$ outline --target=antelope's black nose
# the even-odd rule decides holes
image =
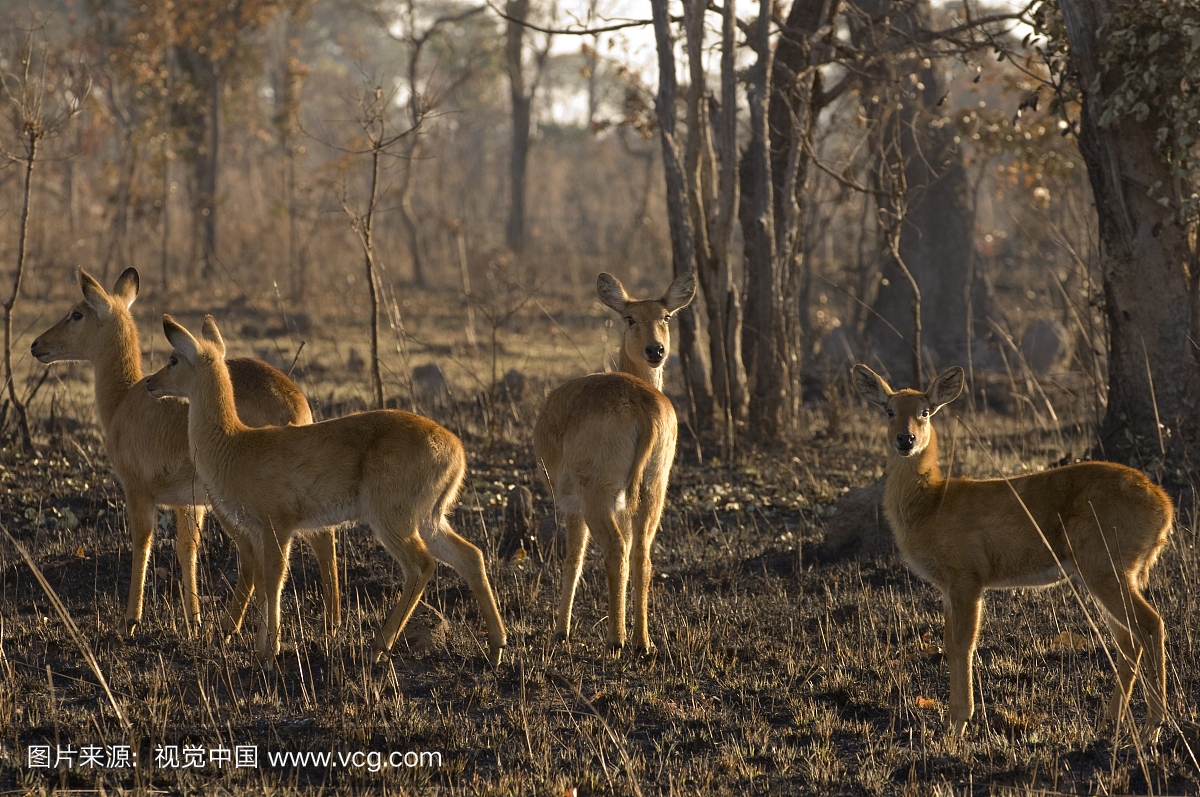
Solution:
[[[645,355],[649,363],[656,364],[664,358],[665,354],[665,347],[660,343],[651,343],[645,347]]]
[[[915,435],[911,433],[901,433],[896,436],[896,447],[899,452],[907,452],[912,451],[915,445]]]

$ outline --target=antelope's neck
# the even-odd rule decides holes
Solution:
[[[664,367],[653,368],[643,360],[637,360],[630,358],[622,345],[619,357],[619,371],[632,375],[646,382],[661,391],[663,383],[663,375]]]
[[[945,483],[940,471],[936,433],[931,426],[928,446],[917,456],[903,457],[893,449],[889,453],[884,502],[884,507],[897,532],[904,533],[916,520],[932,511],[932,505],[941,499],[941,494]]]
[[[189,398],[188,428],[191,447],[199,470],[209,470],[217,468],[227,461],[234,437],[247,428],[237,416],[232,385],[227,367],[223,361],[210,361],[199,366],[193,391]]]
[[[95,379],[95,397],[97,410],[102,426],[107,429],[118,408],[130,390],[143,379],[139,336],[133,318],[120,318],[111,345],[101,347],[101,354],[93,360]]]

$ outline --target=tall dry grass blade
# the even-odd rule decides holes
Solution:
[[[4,525],[0,523],[0,529],[25,561],[57,613],[62,620],[73,640],[93,671],[106,694],[122,726],[127,729],[132,727],[109,687],[96,658],[56,592],[50,585],[26,549],[7,529]]]

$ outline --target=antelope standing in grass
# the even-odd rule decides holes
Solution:
[[[534,428],[534,450],[557,506],[566,518],[567,548],[554,639],[563,641],[569,636],[573,600],[590,534],[595,535],[603,555],[609,593],[608,644],[612,652],[619,652],[626,640],[626,590],[633,558],[634,635],[640,651],[649,652],[648,601],[651,572],[650,549],[659,524],[676,444],[677,430],[676,415],[670,400],[662,393],[663,371],[670,345],[669,319],[693,300],[697,286],[693,274],[678,276],[661,299],[633,300],[615,277],[602,272],[596,281],[600,301],[621,315],[625,324],[617,373],[593,374],[571,380],[550,393]]]
[[[1117,662],[1118,688],[1106,712],[1115,721],[1127,707],[1139,658],[1146,658],[1148,715],[1147,736],[1154,735],[1167,713],[1164,623],[1143,595],[1151,569],[1172,529],[1173,507],[1170,498],[1141,472],[1112,462],[1085,462],[1009,479],[942,478],[939,466],[936,435],[930,419],[941,407],[957,398],[963,389],[964,370],[955,366],[939,375],[924,392],[911,389],[893,391],[882,378],[862,364],[853,368],[854,385],[867,400],[884,408],[889,418],[889,451],[883,508],[908,566],[942,591],[945,619],[944,644],[950,669],[950,719],[953,732],[961,734],[973,713],[972,660],[979,632],[982,593],[985,589],[1047,586],[1077,573],[1100,605],[1119,649]]]
[[[176,520],[176,552],[183,575],[184,608],[192,623],[201,622],[197,585],[197,553],[205,512],[203,486],[198,483],[188,448],[186,403],[177,399],[154,399],[145,390],[138,332],[130,310],[140,288],[138,271],[129,267],[120,275],[110,295],[82,268],[77,273],[84,299],[32,343],[31,354],[42,363],[77,360],[90,362],[95,371],[95,401],[108,455],[125,494],[127,521],[133,544],[131,585],[125,614],[127,631],[132,634],[142,617],[145,576],[158,505],[173,508]],[[311,411],[300,389],[281,372],[259,359],[231,359],[228,364],[235,388],[237,414],[247,423],[256,426],[312,423]],[[326,619],[332,632],[340,623],[340,606],[334,530],[318,529],[308,535],[320,567]],[[227,635],[239,627],[252,594],[253,583],[240,568],[237,584],[221,625]]]
[[[216,508],[234,520],[253,559],[253,576],[267,606],[257,641],[258,655],[268,666],[279,650],[280,598],[286,575],[289,550],[295,530],[360,519],[369,524],[380,543],[401,565],[406,575],[402,595],[375,639],[376,658],[384,658],[410,617],[439,560],[448,563],[464,577],[474,593],[488,626],[489,660],[498,665],[507,635],[487,577],[482,551],[453,531],[445,517],[456,501],[465,475],[465,454],[461,441],[452,433],[422,416],[394,409],[365,412],[306,426],[252,428],[239,421],[222,338],[211,315],[205,318],[200,341],[165,314],[163,326],[173,350],[166,366],[146,379],[146,388],[153,396],[177,395],[188,398],[188,431],[196,467]]]

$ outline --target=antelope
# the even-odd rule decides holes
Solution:
[[[566,518],[567,548],[554,639],[565,642],[570,632],[572,607],[590,534],[594,534],[603,554],[608,586],[609,610],[607,640],[610,652],[618,654],[626,642],[626,590],[633,558],[634,635],[640,653],[648,654],[653,650],[648,630],[648,601],[651,572],[650,549],[660,521],[677,439],[676,415],[670,400],[662,393],[663,371],[670,345],[669,319],[694,299],[696,287],[694,274],[677,276],[661,299],[633,300],[614,276],[602,272],[596,280],[600,301],[621,315],[625,323],[619,357],[619,372],[587,375],[567,382],[550,393],[534,428],[534,452],[557,507]]]
[[[130,309],[138,294],[141,280],[133,267],[123,271],[110,294],[81,267],[76,274],[83,297],[60,321],[33,341],[30,353],[42,363],[86,360],[95,368],[95,403],[110,461],[124,492],[133,550],[130,588],[125,615],[127,632],[133,635],[142,617],[145,576],[158,506],[173,508],[176,521],[176,553],[183,575],[183,602],[188,618],[199,627],[200,611],[197,583],[197,559],[200,534],[206,512],[188,448],[186,403],[177,399],[154,400],[145,389],[138,331]],[[301,390],[281,372],[259,359],[231,359],[228,364],[236,389],[237,413],[253,426],[312,423],[311,411]],[[319,562],[326,620],[332,632],[341,624],[335,537],[333,529],[319,529],[307,536]],[[253,592],[252,582],[240,568],[238,580],[221,623],[226,636],[238,630]]]
[[[215,506],[233,520],[253,561],[253,578],[265,599],[266,613],[257,638],[257,655],[268,668],[279,651],[280,599],[287,573],[288,555],[295,530],[360,519],[369,524],[377,540],[402,565],[406,581],[399,601],[375,637],[375,660],[383,660],[412,614],[439,560],[448,563],[468,581],[487,623],[490,663],[498,666],[507,636],[487,575],[481,550],[452,530],[446,516],[456,502],[464,478],[466,458],[462,443],[455,435],[427,418],[399,410],[376,410],[303,426],[250,428],[239,420],[223,339],[212,316],[205,317],[200,340],[166,314],[162,325],[173,350],[166,365],[145,381],[150,395],[188,398],[188,433],[197,470]]]
[[[962,393],[964,370],[954,366],[936,377],[925,392],[912,389],[893,391],[881,377],[860,363],[852,369],[855,387],[868,401],[884,408],[889,419],[889,451],[883,509],[909,568],[942,591],[945,623],[944,645],[950,670],[950,718],[952,732],[961,736],[973,713],[972,660],[979,632],[982,597],[984,589],[1050,586],[1076,573],[1099,604],[1118,646],[1118,688],[1105,713],[1114,722],[1126,711],[1140,657],[1147,657],[1147,737],[1156,733],[1166,714],[1165,632],[1162,619],[1142,594],[1153,566],[1171,531],[1174,511],[1170,498],[1140,471],[1107,461],[1078,463],[1018,477],[980,480],[942,477],[932,416]]]

